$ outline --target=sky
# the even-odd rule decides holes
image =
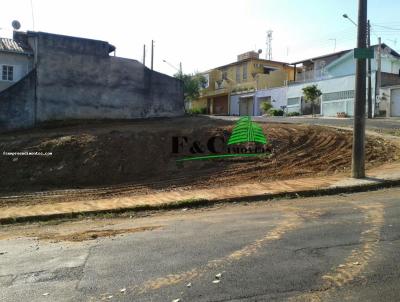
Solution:
[[[117,47],[116,55],[142,61],[144,43],[147,49],[146,66],[150,67],[150,54],[151,40],[155,40],[154,57],[154,70],[173,75],[182,63],[184,73],[192,73],[206,70],[236,61],[237,55],[252,50],[262,49],[261,57],[265,59],[266,49],[266,30],[273,30],[272,49],[272,60],[292,62],[350,48],[354,48],[356,44],[356,26],[342,16],[345,12],[357,23],[357,0],[191,0],[0,0],[0,37],[12,37],[11,21],[18,20],[22,24],[21,30],[33,30],[103,40]],[[381,35],[382,41],[394,49],[400,51],[400,0],[368,0],[368,16],[372,24],[372,44],[377,43],[377,37]]]

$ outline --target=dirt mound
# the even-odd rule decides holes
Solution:
[[[217,137],[211,145],[220,152],[224,152],[226,147],[222,140],[228,138],[235,123],[203,117],[185,117],[181,118],[131,122],[101,123],[28,131],[0,136],[0,150],[8,152],[51,152],[53,156],[0,156],[1,171],[0,188],[5,192],[84,188],[107,186],[102,189],[80,191],[79,194],[107,196],[121,192],[147,192],[151,190],[169,190],[178,187],[184,189],[234,184],[249,181],[259,181],[294,178],[302,176],[314,176],[345,172],[350,169],[352,137],[350,132],[323,127],[288,124],[260,124],[270,143],[272,153],[270,157],[229,158],[198,161],[190,161],[179,164],[176,160],[189,156],[206,154],[209,150],[210,139]],[[367,168],[397,159],[397,149],[391,144],[379,138],[367,138]],[[111,185],[122,185],[110,188]]]

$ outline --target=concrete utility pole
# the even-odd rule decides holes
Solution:
[[[365,120],[366,86],[366,58],[357,58],[355,84],[354,120],[353,140],[352,157],[352,178],[365,178]],[[367,0],[359,0],[358,15],[358,23],[357,46],[358,49],[365,49],[367,40],[366,38],[367,30]]]
[[[381,41],[381,37],[379,37],[378,40],[378,52],[377,67],[377,71],[376,88],[376,95],[378,98],[380,94],[381,84],[381,62],[382,52]]]
[[[146,46],[144,43],[143,48],[143,65],[145,65],[146,51]]]
[[[372,118],[372,93],[371,74],[371,58],[368,58],[368,75],[367,73],[368,81],[368,118]],[[369,19],[368,22],[368,32],[367,47],[370,48],[371,40],[371,27]]]
[[[153,66],[154,52],[154,42],[152,39],[151,46],[151,70],[153,70]]]

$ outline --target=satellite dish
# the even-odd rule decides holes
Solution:
[[[12,20],[12,26],[14,30],[19,30],[21,26],[20,22],[18,20],[14,20],[13,22]]]
[[[262,49],[259,49],[258,52],[260,55],[262,53]]]

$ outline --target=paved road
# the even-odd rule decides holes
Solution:
[[[400,294],[400,201],[400,188],[348,195],[242,204],[222,205],[214,208],[160,213],[144,217],[101,218],[56,224],[43,223],[38,225],[9,226],[0,228],[0,301],[156,301],[246,301],[398,301]],[[114,237],[101,237],[112,232],[123,233]],[[73,242],[64,241],[86,239],[92,240]]]
[[[296,117],[266,117],[259,116],[255,117],[252,117],[254,121],[263,122],[272,122],[295,123],[302,123],[314,125],[322,125],[344,127],[353,127],[353,119],[349,118],[342,119],[334,118],[318,118]],[[389,119],[378,118],[376,119],[366,119],[366,128],[373,130],[377,129],[398,130],[400,133],[400,120],[395,118]],[[239,117],[228,116],[209,116],[215,118],[226,120],[235,120]]]

